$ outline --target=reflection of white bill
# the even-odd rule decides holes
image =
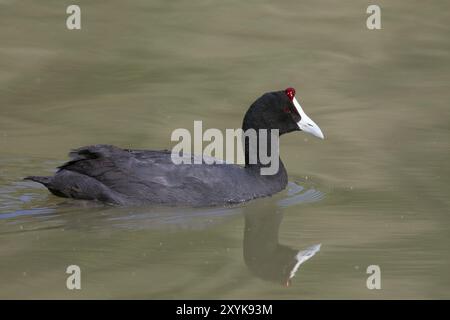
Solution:
[[[295,258],[296,258],[297,262],[293,269],[291,270],[290,277],[288,278],[292,279],[295,275],[300,265],[312,257],[319,251],[320,251],[321,245],[321,244],[317,244],[309,247],[304,250],[298,252]]]

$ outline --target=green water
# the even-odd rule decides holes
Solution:
[[[0,0],[0,298],[273,298],[277,299],[362,298],[450,298],[449,264],[450,124],[450,4],[443,1],[377,1],[382,11],[382,30],[369,31],[365,26],[367,1],[239,1],[77,1],[82,11],[82,30],[66,30],[66,8],[72,1]],[[21,181],[25,175],[47,175],[66,160],[69,149],[100,142],[129,148],[170,149],[170,133],[177,128],[193,128],[193,120],[202,120],[205,128],[240,128],[244,111],[252,101],[264,92],[282,89],[293,85],[307,113],[321,128],[327,138],[322,141],[298,132],[281,138],[281,154],[291,182],[289,189],[271,198],[258,200],[236,208],[182,209],[154,208],[116,208],[57,198],[35,183]],[[300,267],[289,288],[267,278],[277,276],[277,253],[271,249],[279,236],[279,243],[295,251],[320,243],[322,249]],[[67,290],[65,270],[70,264],[81,267],[81,290]],[[366,268],[370,265],[380,265],[382,290],[368,290]],[[244,253],[260,257],[260,262],[250,267],[244,262]],[[261,232],[245,234],[251,245],[244,245],[245,221]]]

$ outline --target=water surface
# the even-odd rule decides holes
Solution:
[[[450,298],[449,264],[450,124],[450,50],[449,3],[438,1],[378,1],[382,9],[382,31],[368,31],[365,25],[367,3],[354,0],[337,5],[332,1],[138,1],[77,1],[82,9],[82,31],[68,31],[65,27],[65,10],[71,1],[0,0],[0,298],[270,298],[281,299],[336,298]],[[262,93],[294,85],[302,105],[327,136],[324,142],[297,132],[281,138],[281,154],[292,184],[279,195],[232,208],[117,208],[58,198],[37,184],[21,181],[27,175],[47,175],[66,160],[70,148],[103,142],[129,148],[169,149],[171,133],[176,128],[193,128],[193,120],[202,120],[205,128],[239,128],[247,106]],[[284,252],[294,253],[321,243],[320,251],[300,266],[288,289],[283,284]],[[67,291],[65,269],[74,263],[82,269],[82,291]],[[382,290],[366,289],[366,267],[379,264],[382,274]]]

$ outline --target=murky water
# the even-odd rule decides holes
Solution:
[[[368,31],[365,25],[367,4],[363,1],[280,1],[77,1],[82,10],[82,31],[68,31],[65,26],[67,1],[0,1],[0,298],[405,298],[450,298],[449,264],[450,124],[450,47],[449,4],[443,1],[376,1],[382,7],[382,30]],[[46,175],[67,159],[66,153],[72,148],[90,144],[107,143],[129,148],[169,149],[171,132],[176,128],[192,128],[194,120],[203,120],[205,127],[239,128],[247,106],[263,92],[281,89],[294,85],[306,111],[321,127],[327,138],[323,142],[297,132],[281,138],[281,153],[291,181],[287,190],[273,197],[230,208],[189,209],[149,208],[116,208],[56,198],[39,185],[21,180],[25,175]],[[300,251],[321,243],[320,251],[299,267],[289,287],[284,286],[290,259]],[[82,269],[82,290],[66,290],[66,267],[75,264]],[[380,265],[382,290],[367,290],[367,266]]]

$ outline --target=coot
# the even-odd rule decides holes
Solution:
[[[262,175],[260,169],[266,165],[256,155],[256,161],[249,161],[249,146],[247,140],[244,147],[246,161],[245,166],[230,164],[175,164],[172,160],[170,151],[155,151],[122,149],[111,145],[96,145],[83,147],[73,150],[69,155],[71,160],[59,167],[54,176],[30,176],[24,179],[35,181],[44,185],[55,195],[62,197],[98,201],[111,204],[124,205],[136,205],[155,204],[181,206],[208,206],[238,203],[261,197],[268,196],[283,190],[287,184],[287,173],[280,159],[277,173],[270,175]],[[258,140],[267,139],[268,150],[270,147],[270,134],[260,135],[258,129],[279,130],[279,135],[294,131],[304,131],[322,139],[324,138],[320,129],[305,113],[295,97],[295,89],[289,88],[285,90],[265,93],[250,106],[244,117],[242,130],[256,129]]]

